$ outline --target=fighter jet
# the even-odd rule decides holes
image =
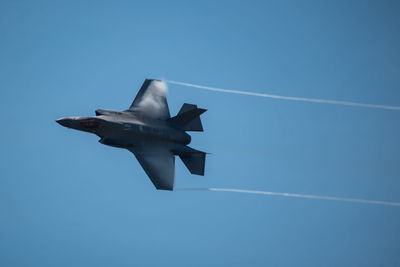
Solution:
[[[166,96],[166,84],[160,80],[146,79],[141,87],[129,109],[122,111],[116,111],[99,109],[95,111],[96,116],[88,117],[67,117],[56,120],[60,125],[70,128],[95,134],[100,137],[99,143],[109,146],[126,149],[133,153],[154,185],[159,190],[173,190],[175,169],[175,155],[179,156],[185,165],[192,174],[204,175],[206,153],[186,146],[191,142],[191,138],[187,131],[203,131],[202,123],[199,116],[207,110],[199,108],[195,105],[185,103],[176,116],[170,117]]]

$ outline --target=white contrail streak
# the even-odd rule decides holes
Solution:
[[[310,98],[297,97],[287,96],[283,96],[270,94],[258,93],[246,91],[235,90],[218,88],[200,85],[183,82],[168,80],[166,80],[167,83],[196,88],[212,91],[219,92],[235,94],[254,96],[268,98],[281,99],[285,100],[298,101],[318,103],[325,103],[330,104],[351,106],[371,108],[393,110],[400,110],[400,106],[381,105],[361,103],[356,102],[342,101],[331,100]]]
[[[300,198],[325,200],[357,203],[370,204],[382,205],[391,206],[400,206],[400,202],[392,202],[372,200],[361,199],[349,198],[334,197],[330,196],[324,196],[304,194],[274,192],[265,191],[251,190],[233,189],[227,188],[184,188],[180,189],[174,189],[177,190],[204,191],[211,191],[230,192],[239,193],[256,194],[267,195]]]

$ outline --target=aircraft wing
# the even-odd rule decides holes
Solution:
[[[135,156],[154,185],[157,189],[162,190],[173,190],[174,181],[175,165],[175,158],[173,154],[168,150],[160,146],[150,145],[145,148],[141,148],[129,149]]]
[[[150,79],[146,79],[142,85],[140,89],[133,102],[128,110],[143,114],[143,116],[149,117],[154,119],[158,119],[165,120],[170,118],[170,114],[166,98],[167,91],[167,87],[166,83],[159,80]]]

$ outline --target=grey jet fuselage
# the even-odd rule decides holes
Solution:
[[[101,138],[99,142],[106,145],[121,148],[133,148],[145,146],[149,142],[162,142],[167,145],[170,149],[179,148],[180,146],[189,144],[191,140],[191,136],[184,131],[172,126],[166,121],[155,119],[144,118],[131,111],[96,110],[96,117],[69,117],[58,119],[57,122],[66,127],[95,134]]]

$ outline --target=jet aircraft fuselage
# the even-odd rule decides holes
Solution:
[[[66,127],[95,134],[101,138],[99,142],[106,145],[122,148],[132,148],[144,146],[149,142],[163,142],[168,145],[171,149],[178,148],[182,145],[186,145],[190,143],[191,139],[190,135],[184,131],[170,125],[167,121],[155,119],[144,118],[136,115],[134,111],[124,111],[96,110],[96,117],[69,117],[58,119],[57,122]]]

